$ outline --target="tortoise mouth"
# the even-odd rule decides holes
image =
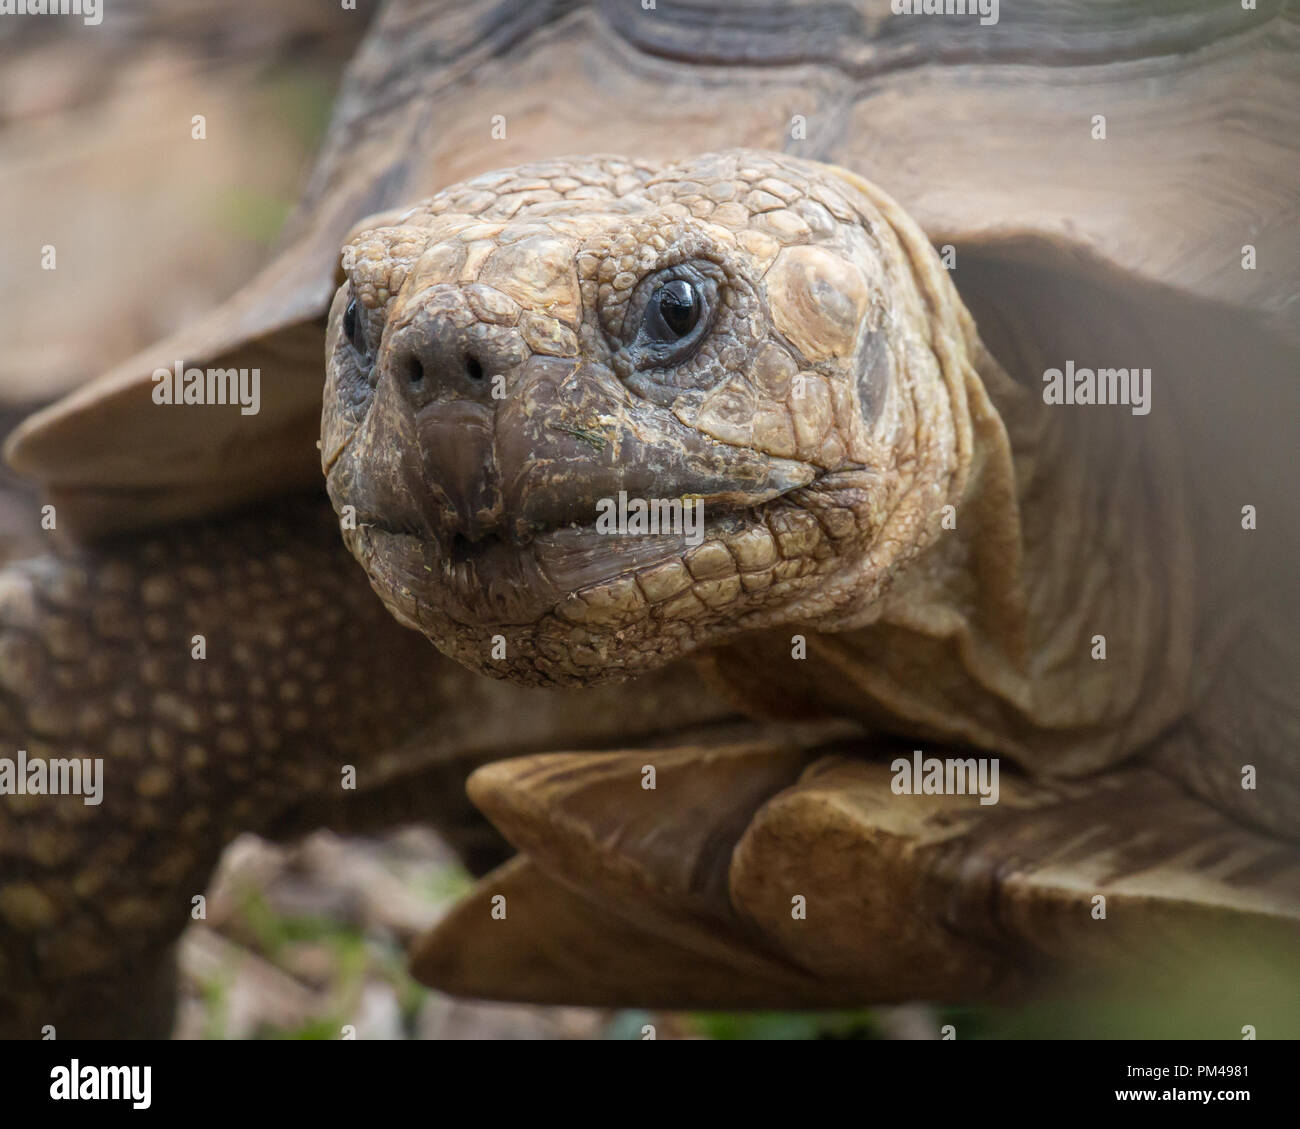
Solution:
[[[621,533],[575,523],[517,538],[500,528],[472,540],[460,532],[439,536],[369,517],[358,520],[358,543],[363,564],[387,601],[427,632],[430,612],[439,612],[455,624],[470,628],[526,627],[549,614],[563,615],[568,600],[586,601],[628,581],[640,585],[640,576],[675,566],[681,571],[682,591],[706,569],[691,562],[691,555],[704,545],[721,543],[764,527],[765,505],[711,513],[695,532]],[[644,599],[646,609],[656,601]]]

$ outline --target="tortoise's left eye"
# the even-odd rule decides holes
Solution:
[[[666,344],[678,341],[690,334],[699,321],[703,304],[700,295],[691,283],[682,279],[675,279],[659,287],[652,295],[647,305],[643,330],[643,336],[646,341]]]
[[[352,298],[347,305],[343,317],[343,330],[349,342],[359,355],[366,354],[366,346],[363,327],[358,304],[356,298]]]

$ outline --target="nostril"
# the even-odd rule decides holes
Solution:
[[[479,399],[487,394],[489,376],[495,367],[494,355],[475,348],[475,343],[456,339],[457,334],[415,334],[409,342],[400,342],[392,348],[386,362],[381,362],[398,386],[419,405],[435,400],[462,398]]]

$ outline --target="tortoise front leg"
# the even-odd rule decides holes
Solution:
[[[583,699],[511,686],[472,675],[391,619],[344,548],[328,505],[314,496],[218,522],[178,527],[62,557],[48,556],[17,563],[0,572],[0,758],[46,766],[56,758],[81,762],[97,795],[0,795],[0,1035],[37,1038],[47,1023],[60,1035],[164,1035],[170,1024],[170,952],[226,843],[242,830],[304,830],[320,822],[356,823],[376,815],[368,796],[392,798],[409,778],[424,783],[395,814],[451,824],[475,843],[461,782],[473,764],[514,751],[591,744],[618,732],[667,726],[718,714],[719,708],[682,676],[665,676],[624,702],[616,688]],[[347,766],[355,770],[355,790],[344,787]]]
[[[328,509],[315,497],[225,521],[182,527],[64,557],[46,556],[13,564],[0,576],[0,753],[15,769],[22,749],[29,774],[64,758],[82,767],[84,795],[15,794],[12,776],[0,799],[0,1033],[34,1037],[52,1023],[59,1034],[158,1034],[171,1023],[168,1007],[137,1008],[142,979],[154,979],[226,842],[241,830],[259,828],[305,795],[340,789],[342,765],[366,760],[433,715],[440,702],[428,685],[440,663],[428,645],[390,621],[343,549]]]
[[[1193,955],[1210,962],[1219,976],[1293,950],[1300,933],[1300,850],[1248,831],[1148,768],[1127,768],[1092,780],[1033,783],[1005,763],[994,804],[981,804],[979,795],[900,794],[893,789],[896,760],[912,761],[912,749],[877,738],[851,739],[823,757],[767,734],[752,743],[720,750],[689,746],[646,753],[567,754],[521,758],[484,767],[470,779],[470,794],[523,855],[481,880],[475,891],[416,945],[413,972],[430,986],[475,997],[638,1007],[820,1007],[930,1000],[948,1003],[1012,1000],[1075,976],[1100,980],[1138,967],[1145,973]],[[643,790],[644,765],[657,766],[657,788]]]

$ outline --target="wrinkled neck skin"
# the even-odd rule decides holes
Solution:
[[[1127,758],[1163,732],[1186,708],[1192,660],[1196,578],[1177,462],[1177,437],[1169,414],[1134,417],[1126,407],[1048,407],[1040,397],[1040,373],[1063,359],[1034,347],[1035,326],[1015,325],[1008,360],[1021,377],[1016,381],[988,351],[937,258],[904,217],[895,223],[930,315],[917,324],[939,362],[938,374],[916,365],[907,371],[941,379],[955,449],[946,490],[934,490],[934,508],[951,507],[915,559],[879,573],[864,565],[873,580],[835,612],[810,615],[801,625],[755,635],[701,657],[699,663],[718,688],[755,712],[849,715],[880,731],[1008,755],[1036,774],[1083,775]],[[805,658],[793,658],[797,635],[803,633]],[[1104,350],[1104,326],[1093,335]]]

